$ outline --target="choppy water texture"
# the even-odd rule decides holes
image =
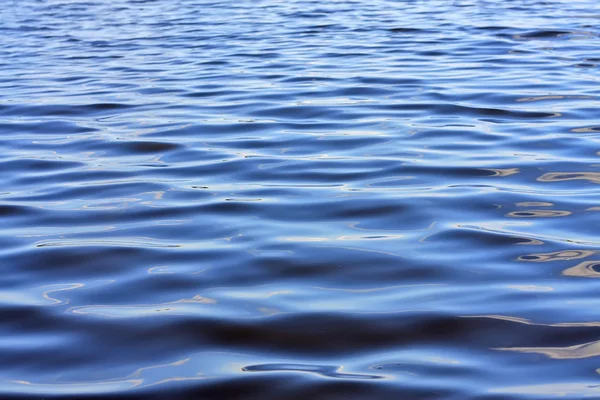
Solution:
[[[591,0],[263,1],[8,0],[0,4],[0,258],[0,397],[215,399],[499,399],[600,398],[600,266],[600,113],[600,3]]]

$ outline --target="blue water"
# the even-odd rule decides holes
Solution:
[[[238,1],[146,0],[4,0],[0,10],[0,398],[271,399],[600,399],[600,279],[600,182],[600,3],[590,0]]]

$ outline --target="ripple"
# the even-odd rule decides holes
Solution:
[[[562,383],[546,384],[531,386],[517,386],[494,389],[492,392],[508,394],[520,394],[529,396],[533,395],[560,396],[581,396],[585,397],[596,396],[600,393],[600,389],[595,381],[589,381],[591,382],[573,383]]]
[[[286,371],[295,372],[304,372],[313,373],[321,376],[342,379],[380,379],[384,377],[376,375],[348,374],[340,372],[341,367],[331,366],[314,365],[292,364],[264,364],[262,365],[255,365],[244,367],[243,371],[254,372],[282,372]]]
[[[525,211],[515,211],[511,212],[506,215],[507,217],[520,218],[537,218],[558,217],[562,217],[570,215],[571,213],[570,211],[548,210],[533,210],[529,209]]]
[[[531,31],[516,35],[516,38],[531,39],[557,38],[563,36],[574,34],[575,32],[568,31],[562,30],[534,30],[536,31]]]
[[[175,244],[162,243],[142,238],[124,238],[118,239],[114,238],[112,239],[76,239],[52,241],[41,241],[36,243],[36,247],[68,247],[81,246],[120,247],[147,247],[170,248],[176,248],[181,247],[181,245]]]
[[[598,255],[599,197],[598,48],[600,3],[589,0],[515,1],[437,0],[394,3],[386,0],[317,2],[311,0],[224,2],[22,0],[1,8],[0,75],[0,216],[4,225],[0,233],[0,398],[239,399],[501,399],[597,397],[598,359]]]

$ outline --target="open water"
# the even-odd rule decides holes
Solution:
[[[0,398],[287,400],[440,399],[600,399],[600,279],[600,58],[600,3],[592,0],[454,0],[372,1],[3,0],[0,13]]]

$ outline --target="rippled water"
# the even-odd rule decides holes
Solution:
[[[590,0],[245,1],[5,0],[0,7],[0,260],[0,397],[140,398],[259,399],[531,399],[600,397],[600,279],[600,166],[600,28],[600,3]]]

